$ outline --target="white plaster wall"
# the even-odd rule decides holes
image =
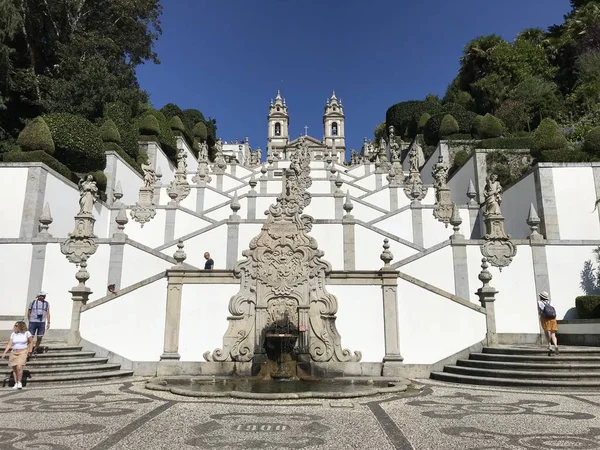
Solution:
[[[204,361],[203,353],[207,351],[211,352],[217,348],[222,348],[223,344],[222,340],[228,326],[227,318],[229,315],[228,306],[230,298],[238,292],[239,285],[189,285],[183,285],[182,294],[182,304],[179,343],[179,352],[181,356],[181,361]]]
[[[316,219],[335,219],[335,201],[333,197],[313,197],[310,204],[304,209],[304,213],[312,216]]]
[[[383,249],[383,244],[384,236],[365,227],[357,224],[355,227],[355,238],[356,246],[355,251],[356,265],[355,263],[356,270],[379,270],[383,265],[380,256]],[[416,253],[416,250],[390,239],[390,249],[394,256],[394,261],[398,261]]]
[[[429,185],[425,187],[429,188],[428,189],[426,195],[421,202],[424,205],[431,205],[435,204],[436,199],[435,198],[435,192],[433,188],[433,186]]]
[[[233,196],[235,191],[236,193],[237,191],[238,197],[250,191],[251,189],[249,185],[245,184],[246,185],[241,185],[228,193]]]
[[[600,239],[600,227],[598,211],[592,212],[596,199],[595,186],[591,167],[558,167],[551,169],[553,178],[559,229],[561,239]]]
[[[343,184],[341,188],[340,188],[345,194],[349,192],[352,197],[356,197],[357,198],[363,196],[367,191],[351,184],[345,184],[347,183]]]
[[[214,269],[225,269],[226,264],[227,238],[227,225],[224,224],[217,227],[192,238],[188,239],[184,241],[184,250],[187,256],[185,262],[203,270],[205,261],[203,254],[208,251],[215,263]],[[166,255],[172,256],[177,249],[176,244],[162,251]]]
[[[156,171],[160,170],[162,174],[161,183],[165,185],[169,184],[174,178],[174,174],[176,167],[168,158],[161,149],[159,144],[155,143],[157,148],[156,155],[156,161],[155,168],[156,166]]]
[[[191,172],[197,172],[198,168],[198,162],[196,157],[188,145],[185,139],[177,139],[177,147],[179,151],[182,147],[184,149],[187,155],[186,161],[187,165],[187,169],[188,173]]]
[[[365,170],[365,166],[364,165],[360,165],[350,169],[349,168],[349,173],[356,177],[360,177],[364,176],[366,172]]]
[[[546,247],[546,252],[550,285],[550,292],[551,300],[557,311],[557,319],[565,318],[566,313],[571,309],[575,307],[575,297],[585,295],[585,293],[580,286],[581,278],[581,272],[586,261],[591,260],[597,269],[594,252],[595,246],[564,246],[552,245]]]
[[[94,204],[94,216],[96,220],[94,227],[94,234],[100,238],[109,238],[109,227],[111,215],[111,210],[99,203]],[[74,220],[72,217],[72,224],[70,232],[72,232],[74,227]],[[79,210],[78,203],[77,201],[77,210]]]
[[[536,303],[537,299],[533,270],[531,250],[529,246],[518,246],[516,256],[508,267],[503,267],[501,273],[498,268],[492,267],[488,269],[493,275],[490,285],[499,291],[495,300],[496,327],[498,333],[539,333],[539,329]],[[473,293],[483,285],[477,277],[481,269],[481,262],[482,256],[478,246],[470,245],[467,250],[469,269],[469,284],[473,302],[479,304],[477,296]]]
[[[210,224],[209,222],[192,215],[186,212],[180,210],[176,210],[175,219],[175,238],[181,237],[198,230],[204,228]]]
[[[448,186],[450,187],[452,195],[452,201],[458,204],[466,204],[469,200],[466,195],[469,185],[469,181],[472,180],[476,190],[477,188],[475,173],[474,152],[466,162],[452,177],[448,182]]]
[[[342,348],[352,351],[362,351],[362,362],[381,362],[385,354],[383,311],[381,287],[375,286],[353,286],[327,285],[327,291],[335,295],[338,300],[338,310],[336,324],[341,337]]]
[[[225,195],[210,189],[205,188],[203,209],[206,210],[218,205],[220,205],[226,202],[231,200],[231,198]],[[193,209],[195,210],[195,206]]]
[[[259,170],[255,171],[251,170],[244,167],[240,165],[236,165],[236,177],[239,178],[243,178],[251,176],[252,173],[255,173],[260,174]],[[231,173],[231,166],[228,166],[228,173]]]
[[[265,183],[267,183],[267,193],[272,194],[280,194],[282,191],[283,187],[283,183],[282,178],[274,178],[276,179],[269,180]],[[260,181],[258,186],[260,192]]]
[[[424,247],[428,248],[433,246],[448,239],[454,233],[451,223],[446,228],[445,224],[437,220],[433,215],[433,209],[422,209],[423,238],[424,242]],[[469,226],[469,211],[466,209],[459,209],[459,213],[462,219],[462,223],[460,227],[460,231],[467,239],[470,235]]]
[[[4,238],[15,237],[19,237],[26,190],[27,179],[28,175],[28,168],[14,167],[0,167],[0,190],[3,194],[2,199],[3,218],[0,222],[0,237]],[[49,232],[53,232],[52,227]]]
[[[400,271],[421,280],[450,293],[455,295],[454,269],[452,248],[449,245],[414,261],[399,268]],[[393,245],[390,249],[395,256]],[[396,261],[401,258],[395,258]]]
[[[485,315],[472,310],[448,299],[414,285],[399,278],[398,294],[399,300],[400,348],[405,364],[431,364],[437,362],[483,340],[486,333]]]
[[[55,237],[65,238],[74,230],[74,217],[79,211],[79,192],[73,187],[62,180],[49,173],[48,174],[46,184],[45,198],[44,202],[49,204],[53,221],[49,228],[49,232]],[[94,208],[95,216],[97,219],[97,210],[100,204],[96,204]],[[97,236],[103,236],[97,232]]]
[[[32,252],[33,246],[29,244],[0,244],[0,261],[2,261],[2,268],[0,271],[0,315],[24,315],[28,304],[33,298],[27,299]],[[10,322],[8,329],[12,328],[13,323]]]
[[[266,218],[264,212],[268,210],[270,205],[274,204],[276,201],[276,197],[262,197],[258,196],[256,200],[256,219],[261,220]]]
[[[354,209],[353,207],[352,214],[356,219],[364,222],[368,222],[372,220],[376,219],[386,214],[375,209],[358,202],[359,201],[353,201]]]
[[[82,338],[133,361],[158,361],[163,351],[166,302],[167,280],[163,278],[104,304],[82,313],[80,327]]]
[[[310,233],[316,240],[319,248],[325,252],[324,259],[330,262],[334,270],[344,270],[343,257],[343,226],[336,224],[314,224]]]
[[[249,248],[250,241],[260,233],[262,226],[261,224],[240,224],[239,227],[238,250],[237,254],[238,256],[238,260],[242,259],[242,251]]]
[[[144,251],[136,248],[130,245],[125,245],[123,260],[123,268],[121,282],[121,288],[126,287],[139,282],[173,266],[173,264],[169,262]],[[172,256],[174,251],[167,255]]]
[[[535,186],[535,180],[534,173],[532,172],[504,192],[501,206],[503,214],[505,218],[505,230],[512,238],[517,239],[527,238],[531,232],[530,228],[526,223],[531,203],[538,210]]]
[[[433,182],[432,169],[435,164],[437,164],[440,152],[440,145],[439,143],[436,149],[420,170],[422,182],[426,184],[432,184]],[[407,157],[404,163],[409,162],[409,158]],[[445,162],[447,163],[450,161],[446,160]],[[408,170],[409,163],[407,167]]]
[[[394,215],[374,224],[375,226],[406,240],[412,243],[413,239],[412,214],[410,208],[400,213]]]
[[[180,202],[181,207],[183,207],[189,209],[193,211],[196,211],[197,197],[197,189],[193,187],[191,187],[190,191],[187,197]]]
[[[312,183],[308,190],[311,194],[319,194],[330,193],[331,191],[331,183],[330,181],[322,180],[314,180],[316,181],[312,181]]]
[[[90,299],[100,298],[106,295],[107,291],[110,254],[110,244],[100,244],[94,254],[87,261],[88,264],[87,269],[90,274],[90,278],[86,283],[93,293],[90,297]],[[73,284],[64,287],[69,290],[72,286],[78,285],[75,276],[77,269],[72,263],[72,272]]]
[[[373,190],[376,189],[376,185],[375,174],[371,173],[371,174],[359,180],[356,180],[355,183],[356,185],[360,186],[369,190]]]
[[[227,190],[238,188],[244,185],[244,183],[230,176],[231,175],[224,174],[223,177],[223,190],[225,191],[229,191]],[[212,177],[216,179],[217,176]]]
[[[139,189],[144,185],[143,180],[140,174],[131,168],[121,160],[119,156],[113,156],[116,160],[115,182],[114,187],[116,188],[118,182],[122,183],[121,184],[123,195],[121,202],[127,205],[135,204],[139,199]]]
[[[230,207],[230,200],[228,203],[210,212],[206,213],[205,212],[205,216],[210,218],[216,221],[227,220],[232,213],[232,211]]]
[[[156,216],[142,227],[138,222],[136,222],[131,218],[130,211],[128,211],[128,215],[129,221],[124,231],[130,239],[138,242],[149,247],[154,248],[164,244],[166,213],[166,209],[156,209]]]
[[[390,211],[390,193],[389,189],[383,189],[373,193],[366,196],[362,198],[362,200],[379,207]],[[398,208],[402,208],[410,203],[409,201],[401,189],[398,189]]]

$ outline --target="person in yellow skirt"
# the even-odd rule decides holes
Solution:
[[[12,369],[15,382],[13,389],[22,389],[22,383],[23,369],[27,361],[28,355],[32,353],[32,334],[28,331],[26,323],[23,321],[18,321],[14,326],[13,331],[2,355],[2,359],[5,358],[9,349],[11,350],[8,364]]]
[[[538,311],[540,318],[541,325],[546,337],[548,345],[548,356],[551,356],[553,351],[557,354],[559,353],[558,344],[556,334],[558,330],[558,326],[556,316],[556,312],[551,303],[548,292],[544,291],[539,293],[538,307]]]

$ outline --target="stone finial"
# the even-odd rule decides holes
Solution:
[[[85,289],[85,282],[90,278],[90,274],[87,270],[87,259],[83,258],[79,265],[79,270],[76,272],[75,277],[79,283],[80,284],[76,287]]]
[[[531,203],[527,219],[526,221],[529,226],[531,230],[530,239],[542,239],[542,235],[538,231],[539,225],[541,221],[534,207],[533,203]]]
[[[495,301],[495,295],[499,292],[488,284],[493,279],[492,274],[488,271],[489,266],[487,258],[482,258],[481,271],[477,278],[483,283],[483,286],[477,290],[476,294],[478,295],[480,301],[484,307],[486,303]]]
[[[177,264],[174,268],[182,267],[184,262],[187,257],[187,256],[183,249],[184,249],[184,245],[183,240],[180,239],[177,244],[177,249],[172,257],[176,260]]]
[[[163,175],[160,166],[159,166],[156,171],[155,173],[157,180],[156,179],[156,184],[160,184],[160,180],[161,180]]]
[[[390,263],[393,259],[393,255],[389,249],[390,248],[389,241],[386,237],[384,240],[383,246],[383,250],[384,249],[380,256],[380,258],[384,263],[384,267],[381,269],[385,270],[389,270],[390,268]]]
[[[175,190],[168,190],[168,195],[171,200],[169,203],[169,205],[177,205],[178,203],[178,197],[179,195],[177,191]]]
[[[114,234],[125,234],[124,231],[125,226],[128,222],[125,205],[122,205],[115,219],[115,222],[117,223],[117,227],[118,231]]]
[[[261,180],[264,176],[266,179],[267,169],[266,164],[263,164],[261,167],[260,171],[261,173]]]
[[[390,167],[390,169],[388,174],[386,177],[390,187],[392,187],[396,185],[396,173],[393,167]]]
[[[350,197],[349,190],[347,190],[347,192],[344,204],[343,203],[343,208],[346,213],[345,219],[346,218],[351,218],[351,211],[352,211],[354,207]]]
[[[48,231],[49,226],[53,221],[48,203],[46,203],[44,207],[41,215],[39,219],[39,230],[38,237],[51,237],[51,235]]]
[[[121,183],[122,182],[118,181],[116,186],[113,192],[114,202],[115,203],[120,203],[121,198],[123,197],[123,193]]]
[[[232,216],[237,216],[237,212],[241,209],[241,206],[239,202],[238,197],[237,191],[235,191],[234,194],[234,196],[230,205],[230,207],[233,213]]]
[[[257,183],[256,179],[254,174],[253,173],[249,181],[249,184],[252,190],[253,189],[256,187]]]
[[[329,168],[331,174],[329,178],[331,180],[335,180],[335,176],[337,171],[334,164],[331,164],[330,170]]]
[[[412,200],[414,203],[418,203],[420,201],[419,197],[421,196],[421,191],[420,186],[416,183],[415,182],[412,186],[411,191],[411,196]]]
[[[452,215],[450,219],[450,223],[453,227],[454,234],[453,236],[455,237],[462,236],[459,231],[460,231],[460,226],[462,223],[462,218],[461,218],[459,209],[456,203],[452,203]]]
[[[466,194],[469,199],[469,205],[477,205],[477,203],[475,199],[477,195],[474,184],[472,180],[469,180],[468,190],[467,190]]]
[[[342,197],[343,195],[343,194],[341,190],[342,184],[343,186],[343,179],[342,181],[341,176],[340,172],[337,172],[337,176],[334,182],[334,183],[336,187],[336,193],[341,194]]]

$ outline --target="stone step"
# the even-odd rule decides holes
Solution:
[[[70,358],[48,359],[43,359],[39,360],[34,357],[27,362],[26,367],[30,368],[33,367],[78,367],[83,365],[92,364],[99,365],[108,363],[108,358],[97,357],[89,358]],[[0,369],[9,367],[7,360],[0,360]]]
[[[600,364],[600,356],[586,356],[580,355],[576,356],[559,354],[558,356],[554,355],[549,357],[546,350],[546,355],[521,355],[482,353],[470,353],[470,359],[493,361],[518,362],[539,362],[549,364],[560,364],[566,362],[574,362],[584,364]]]
[[[128,377],[133,375],[133,370],[112,370],[110,371],[98,371],[82,373],[77,373],[59,374],[40,376],[33,376],[27,380],[28,384],[38,385],[38,384],[70,382],[77,382],[98,381],[115,378]]]
[[[532,378],[538,380],[593,380],[600,381],[600,371],[594,372],[584,372],[580,371],[566,372],[542,371],[506,370],[490,369],[456,366],[444,366],[444,372],[481,377],[490,377],[515,378],[528,379]]]
[[[548,351],[547,347],[527,347],[484,347],[481,353],[492,354],[517,355],[547,355]],[[560,355],[571,356],[596,356],[600,357],[600,348],[596,347],[583,347],[563,346],[559,346]]]
[[[29,360],[48,360],[52,359],[73,358],[90,358],[95,356],[95,352],[89,351],[57,351],[55,352],[51,352],[39,354],[34,354]]]
[[[88,365],[69,366],[49,367],[44,368],[42,367],[32,367],[28,365],[25,368],[31,372],[32,376],[52,374],[61,375],[75,373],[109,371],[120,370],[120,364],[90,364]],[[8,375],[11,371],[11,368],[5,367],[2,372]]]
[[[525,379],[502,377],[488,377],[468,375],[457,374],[445,372],[431,372],[431,378],[433,379],[448,382],[464,384],[477,385],[507,386],[520,387],[537,387],[541,388],[556,387],[581,388],[587,388],[600,387],[600,379],[594,380],[543,380]]]
[[[536,362],[515,362],[493,361],[462,359],[456,362],[457,367],[458,366],[500,370],[513,370],[530,371],[551,370],[555,372],[566,372],[584,370],[588,372],[597,371],[600,373],[600,364],[586,364],[574,363],[548,364]]]

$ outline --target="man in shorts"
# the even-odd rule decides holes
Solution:
[[[33,300],[28,309],[29,331],[33,337],[37,335],[37,340],[36,340],[33,352],[36,353],[41,343],[46,330],[50,329],[50,313],[49,304],[46,300],[46,292],[40,292],[35,300]]]

